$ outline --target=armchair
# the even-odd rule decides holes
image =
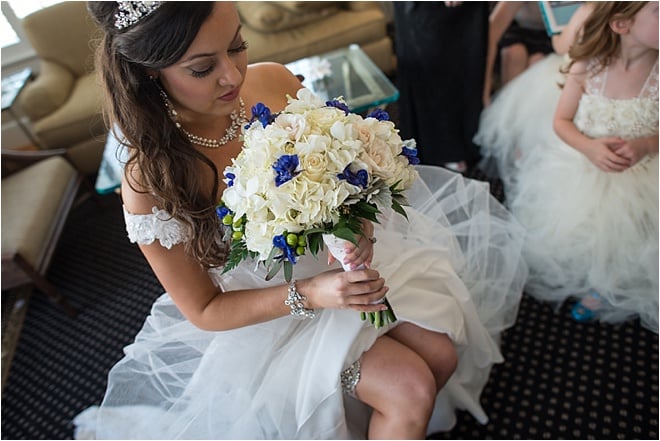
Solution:
[[[73,164],[86,174],[96,173],[101,160],[107,130],[102,117],[102,91],[96,80],[93,70],[94,37],[97,29],[87,11],[85,2],[74,1],[59,3],[36,12],[24,18],[23,23],[25,34],[40,59],[40,67],[35,80],[26,86],[19,98],[18,104],[32,122],[33,130],[43,149],[65,149]]]
[[[2,274],[1,283],[3,291],[29,283],[33,284],[53,301],[62,307],[67,314],[75,315],[75,310],[62,295],[45,277],[49,265],[66,220],[75,200],[80,186],[83,181],[81,175],[66,159],[66,149],[44,151],[2,151],[2,160],[3,174],[0,188],[2,201],[1,208]],[[18,163],[28,165],[23,168],[16,168]]]

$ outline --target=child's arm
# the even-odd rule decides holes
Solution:
[[[619,146],[621,139],[613,137],[593,139],[580,132],[573,122],[581,98],[584,92],[584,85],[587,75],[587,61],[578,61],[572,65],[568,75],[554,116],[553,127],[558,136],[565,142],[583,154],[601,170],[609,172],[622,171],[630,166],[630,160],[617,154],[612,150]]]

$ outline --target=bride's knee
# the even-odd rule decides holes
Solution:
[[[395,398],[389,403],[393,412],[397,414],[399,418],[404,419],[409,418],[413,420],[418,420],[421,415],[430,415],[433,409],[437,393],[436,380],[432,371],[426,366],[419,365],[408,369],[404,372],[401,372],[399,377],[393,386],[393,390],[388,395]]]

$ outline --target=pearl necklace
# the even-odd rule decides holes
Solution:
[[[239,97],[240,108],[238,114],[235,110],[230,113],[231,125],[227,128],[223,137],[218,140],[200,137],[189,132],[181,127],[181,129],[188,138],[191,143],[207,148],[218,148],[223,146],[234,139],[239,135],[241,127],[248,122],[246,114],[245,107],[243,100]]]

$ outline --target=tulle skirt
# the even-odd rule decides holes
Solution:
[[[257,325],[224,332],[201,331],[185,320],[166,293],[158,299],[134,343],[125,348],[125,357],[110,370],[107,393],[100,407],[92,407],[76,417],[76,438],[151,439],[358,439],[366,436],[370,410],[363,404],[342,392],[339,373],[361,357],[388,328],[377,330],[359,318],[358,312],[347,310],[320,310],[314,319],[297,321],[288,316]],[[490,195],[488,185],[436,167],[419,166],[421,178],[408,194],[412,206],[407,209],[409,220],[389,212],[377,226],[374,265],[387,280],[389,300],[400,322],[410,322],[448,335],[456,345],[459,361],[456,371],[439,394],[429,431],[449,430],[455,423],[455,408],[469,410],[481,424],[488,420],[478,401],[493,364],[503,361],[499,348],[499,334],[514,323],[528,270],[521,257],[524,231],[508,212]],[[226,275],[211,274],[224,290],[282,284],[281,278],[265,283],[263,270],[254,271],[253,264],[243,264]],[[294,277],[303,278],[328,269],[324,257],[318,258],[301,258],[294,268]]]
[[[620,173],[607,173],[598,169],[583,155],[562,142],[533,152],[520,170],[517,194],[510,204],[511,210],[528,231],[524,255],[530,271],[526,292],[540,299],[554,302],[559,305],[570,296],[580,297],[595,289],[605,300],[603,309],[599,311],[599,318],[603,321],[615,323],[639,316],[643,326],[658,334],[658,209],[658,157],[646,158],[628,170]]]
[[[482,159],[479,167],[489,175],[499,177],[503,182],[508,198],[515,189],[515,184],[520,164],[529,151],[541,143],[559,139],[552,128],[552,122],[561,92],[559,85],[565,81],[559,69],[568,61],[565,57],[553,53],[531,66],[497,92],[493,98],[491,105],[483,110],[480,117],[479,128],[473,140],[479,146]]]

